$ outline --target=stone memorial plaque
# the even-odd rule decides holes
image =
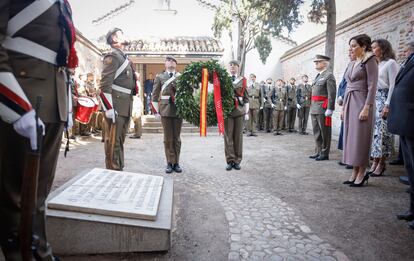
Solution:
[[[85,213],[109,215],[112,216],[134,218],[152,220],[156,220],[157,213],[163,185],[164,179],[163,177],[126,172],[95,168],[60,193],[48,202],[48,208],[53,209],[76,211]]]

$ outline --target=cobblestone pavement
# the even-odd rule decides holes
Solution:
[[[219,179],[203,175],[185,175],[177,177],[176,182],[181,182],[194,187],[201,193],[213,194],[224,210],[229,227],[228,239],[231,245],[228,260],[335,260],[348,260],[346,256],[316,235],[295,213],[294,209],[280,199],[271,195],[264,189],[251,186],[247,182],[236,176],[221,175]],[[188,169],[189,173],[194,173],[193,169]]]
[[[398,176],[403,173],[402,168],[391,169],[385,177],[372,180],[367,188],[354,189],[342,185],[342,181],[348,179],[349,171],[338,167],[336,162],[341,154],[332,148],[331,160],[319,163],[309,160],[307,156],[312,153],[314,144],[312,136],[303,136],[292,134],[277,137],[262,133],[256,138],[244,138],[244,152],[241,171],[225,171],[223,138],[211,133],[205,139],[193,134],[182,134],[182,150],[180,162],[185,172],[174,175],[174,220],[171,249],[168,253],[127,254],[63,257],[63,261],[156,260],[361,260],[414,260],[414,234],[406,228],[406,223],[395,221],[395,214],[408,207],[408,195],[404,192],[405,187],[398,183]],[[76,141],[67,158],[60,155],[53,190],[84,170],[96,167],[104,167],[103,146],[98,136]],[[125,150],[126,171],[158,175],[164,175],[164,156],[162,135],[146,135],[140,140],[126,139]]]

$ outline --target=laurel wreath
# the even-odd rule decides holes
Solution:
[[[209,82],[213,84],[213,72],[216,71],[219,78],[221,88],[222,106],[225,120],[234,108],[233,92],[234,93],[231,76],[227,72],[217,61],[213,60],[212,61],[202,62],[194,62],[185,67],[183,74],[177,79],[175,102],[178,115],[188,122],[199,127],[200,121],[200,93],[199,89],[202,78],[202,69],[207,67],[209,74]],[[207,113],[207,126],[217,126],[217,119],[213,92],[208,92]]]

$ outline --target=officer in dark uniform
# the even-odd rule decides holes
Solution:
[[[177,116],[175,102],[176,80],[180,75],[180,73],[176,71],[177,61],[173,56],[167,56],[165,62],[165,71],[157,75],[154,82],[152,98],[152,106],[155,114],[161,116],[161,122],[163,127],[165,156],[166,156],[167,164],[165,171],[168,175],[174,171],[177,173],[181,173],[182,169],[179,162],[181,147],[181,139],[180,137],[183,119]]]
[[[307,127],[311,101],[312,87],[308,82],[308,76],[303,74],[302,79],[302,83],[298,86],[297,93],[297,106],[298,110],[299,128],[299,133],[302,135],[309,135],[306,131]]]
[[[331,117],[335,108],[336,88],[336,84],[334,76],[328,69],[330,57],[323,55],[316,55],[314,62],[318,73],[312,86],[312,93],[310,113],[312,120],[313,131],[315,139],[315,154],[309,157],[316,160],[316,161],[329,160],[329,156],[331,140]]]
[[[235,107],[229,116],[224,122],[225,126],[225,132],[224,137],[226,161],[227,163],[226,170],[230,171],[233,167],[236,171],[241,169],[240,163],[242,159],[243,141],[243,125],[244,121],[249,119],[248,113],[249,109],[249,101],[247,89],[247,84],[246,80],[243,76],[239,76],[239,61],[230,61],[230,72],[233,83],[234,93]]]
[[[46,238],[45,217],[45,201],[50,191],[54,176],[65,123],[67,128],[71,127],[72,123],[70,92],[66,83],[66,68],[74,69],[77,65],[77,59],[74,47],[75,37],[75,29],[72,22],[70,5],[65,1],[57,1],[39,0],[35,2],[39,5],[32,5],[34,1],[18,0],[2,0],[0,5],[0,140],[0,245],[6,260],[22,260],[18,236],[21,215],[22,179],[25,169],[25,157],[30,149],[35,150],[41,146],[40,164],[35,211],[33,215],[32,233],[38,237],[34,243],[36,260],[43,260],[50,261],[54,260],[51,248]],[[43,126],[43,144],[37,144],[36,130],[38,125]],[[42,102],[38,111],[39,119],[36,123],[34,107],[38,96],[42,96]]]

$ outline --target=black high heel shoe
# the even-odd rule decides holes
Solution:
[[[354,184],[355,180],[355,178],[353,181],[349,181],[349,180],[343,182],[343,184],[347,185]]]
[[[366,174],[363,179],[360,183],[355,183],[355,182],[352,184],[350,184],[350,187],[363,187],[365,183],[366,182],[368,186],[368,180],[370,176]]]

